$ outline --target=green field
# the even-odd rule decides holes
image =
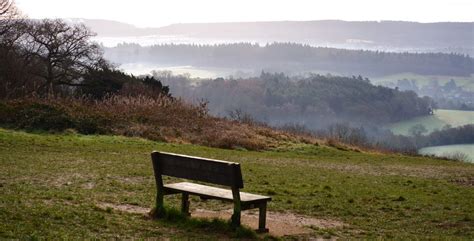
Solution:
[[[458,145],[450,145],[438,146],[426,147],[419,150],[419,153],[425,155],[433,155],[443,157],[452,157],[452,156],[460,153],[464,153],[466,160],[464,160],[470,162],[474,163],[474,144],[462,144]]]
[[[201,156],[238,162],[242,164],[245,186],[244,191],[273,196],[268,209],[272,212],[287,212],[341,222],[345,225],[337,228],[323,228],[313,225],[310,233],[298,238],[353,238],[362,239],[379,237],[387,239],[459,239],[472,240],[474,236],[474,164],[398,155],[356,152],[323,146],[303,145],[289,149],[258,152],[239,150],[225,150],[192,145],[162,143],[133,138],[110,136],[88,136],[73,134],[36,134],[0,129],[0,239],[18,239],[151,238],[155,237],[177,239],[227,239],[239,237],[239,233],[225,230],[219,222],[152,220],[136,213],[118,210],[110,207],[124,206],[139,209],[148,210],[153,206],[155,193],[154,181],[149,153],[153,150],[157,150]],[[218,210],[223,208],[220,202],[199,202],[193,198],[190,209]],[[179,202],[178,197],[167,197],[165,201],[173,206]]]
[[[131,63],[129,64],[124,64],[119,67],[125,71],[125,72],[137,75],[149,74],[153,71],[171,71],[175,75],[185,75],[189,74],[190,78],[210,78],[227,77],[231,75],[241,77],[240,75],[247,76],[254,76],[253,71],[251,70],[244,70],[236,71],[235,69],[229,68],[206,67],[184,66],[164,66],[155,64],[145,63]]]
[[[409,131],[411,127],[418,124],[422,124],[429,132],[433,131],[437,129],[441,129],[447,125],[454,127],[470,124],[474,124],[474,111],[445,110],[441,109],[435,111],[434,115],[415,118],[408,120],[389,125],[388,127],[393,133],[403,135],[408,135],[411,133]]]
[[[429,82],[437,80],[440,85],[443,85],[452,79],[456,82],[457,85],[467,90],[474,91],[474,74],[468,77],[450,76],[442,76],[422,75],[410,73],[400,73],[402,74],[388,75],[390,76],[377,77],[371,78],[372,83],[379,85],[385,85],[388,83],[395,83],[399,80],[406,79],[410,80],[414,79],[418,86],[426,86]]]

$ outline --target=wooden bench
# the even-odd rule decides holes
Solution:
[[[264,196],[242,192],[238,191],[243,187],[243,181],[241,171],[240,164],[236,163],[197,157],[155,151],[151,154],[157,189],[156,206],[156,211],[159,216],[164,210],[163,201],[164,195],[178,194],[182,194],[182,212],[189,216],[189,195],[195,195],[199,196],[203,199],[215,199],[233,202],[234,206],[233,213],[231,220],[234,226],[240,226],[241,211],[255,208],[259,208],[259,223],[258,232],[268,232],[266,225],[266,212],[267,202],[271,200],[271,197]],[[163,185],[162,175],[193,180],[208,183],[229,187],[230,189],[216,187],[187,182],[182,182]]]

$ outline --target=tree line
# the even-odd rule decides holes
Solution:
[[[407,153],[417,153],[418,150],[425,147],[446,145],[463,144],[470,144],[474,143],[474,124],[455,127],[446,126],[441,129],[429,133],[421,126],[414,128],[413,132],[411,136],[393,134],[390,130],[373,125],[358,126],[345,122],[347,123],[338,123],[332,124],[327,128],[314,131],[307,129],[303,126],[292,124],[287,124],[282,128],[292,131],[302,131],[313,134],[320,137],[324,137],[334,139],[341,142],[357,146],[363,146],[371,148],[389,150]]]
[[[467,55],[453,53],[449,54],[441,53],[400,53],[362,50],[352,50],[310,46],[305,44],[289,43],[274,43],[263,46],[249,43],[235,43],[231,44],[204,45],[170,44],[165,44],[150,46],[141,46],[137,44],[121,44],[112,48],[106,48],[105,52],[108,59],[120,63],[145,62],[164,64],[186,65],[240,69],[265,70],[269,72],[276,72],[297,73],[317,70],[326,71],[347,75],[380,76],[408,72],[425,75],[443,75],[470,76],[474,71],[474,60]]]

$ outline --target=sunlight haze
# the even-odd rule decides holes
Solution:
[[[376,0],[368,0],[350,1],[344,0],[322,1],[297,0],[289,1],[273,1],[263,0],[259,1],[243,0],[235,1],[203,0],[199,1],[177,0],[150,1],[146,0],[125,1],[103,0],[99,1],[87,0],[80,1],[54,0],[16,0],[17,4],[25,14],[32,18],[74,18],[107,19],[129,23],[142,27],[157,27],[175,23],[220,22],[278,21],[287,20],[299,21],[310,20],[337,19],[352,21],[368,21],[395,20],[425,22],[453,22],[457,21],[464,22],[474,22],[474,16],[471,12],[474,8],[474,2],[469,0],[442,1],[438,0],[429,1],[397,0],[382,1]]]

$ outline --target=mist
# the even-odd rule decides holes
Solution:
[[[59,238],[72,239],[245,240],[428,239],[474,239],[474,20],[472,0],[371,0],[293,1],[247,0],[137,0],[133,1],[95,0],[0,0],[0,239],[54,240]]]

